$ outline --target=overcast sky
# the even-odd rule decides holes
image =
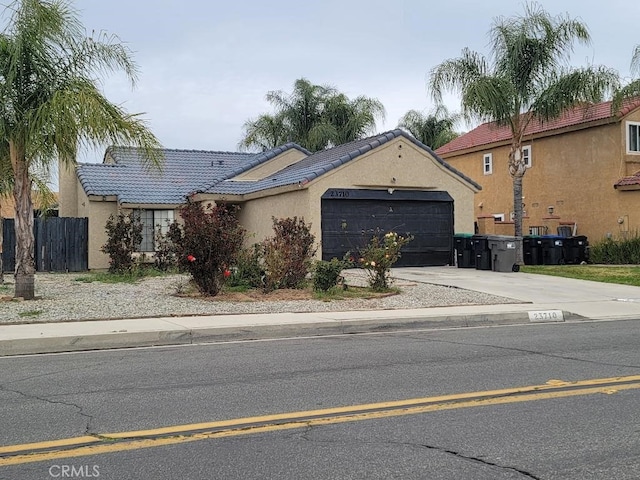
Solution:
[[[236,151],[245,120],[273,111],[264,98],[267,91],[280,90],[290,92],[296,79],[304,77],[313,83],[332,85],[352,98],[361,95],[378,98],[386,108],[387,118],[378,128],[379,132],[395,128],[400,117],[410,109],[429,111],[434,105],[426,89],[426,78],[430,70],[445,59],[457,57],[465,47],[487,54],[488,32],[495,17],[522,13],[524,3],[510,0],[459,0],[455,1],[409,0],[384,1],[376,0],[234,0],[75,0],[75,5],[87,30],[104,30],[117,35],[132,49],[141,73],[138,85],[133,91],[123,78],[113,77],[105,81],[104,88],[109,99],[124,106],[128,112],[144,112],[151,128],[166,148]],[[544,0],[539,2],[551,14],[567,13],[584,21],[590,27],[592,46],[577,48],[572,58],[575,65],[603,64],[616,69],[624,77],[630,77],[629,66],[634,46],[640,43],[640,3],[620,0]],[[87,153],[83,161],[102,161],[101,153]],[[458,99],[447,97],[447,103],[452,110],[459,109]]]

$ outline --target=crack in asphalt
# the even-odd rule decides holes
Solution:
[[[84,433],[86,435],[94,435],[91,431],[91,425],[95,417],[84,412],[84,407],[74,403],[48,399],[48,398],[38,396],[33,394],[29,394],[16,389],[7,388],[3,383],[0,387],[0,392],[5,392],[18,394],[25,398],[44,402],[51,405],[61,405],[76,408],[80,416],[86,418],[86,425]]]
[[[425,342],[449,344],[462,346],[485,347],[536,355],[551,358],[575,361],[585,363],[606,366],[610,366],[636,369],[640,368],[640,365],[631,365],[605,362],[574,357],[558,354],[548,353],[532,350],[522,349],[514,347],[506,347],[497,345],[477,343],[459,342],[443,340],[432,339],[414,336],[410,336],[411,338]]]
[[[531,479],[537,480],[541,480],[541,478],[527,471],[515,467],[502,465],[477,457],[462,454],[462,453],[441,447],[423,444],[417,444],[411,443],[407,445],[412,445],[422,447],[426,449],[445,453],[453,455],[458,458],[469,461],[505,470],[512,471]]]
[[[383,442],[368,442],[364,441],[359,443],[369,444],[390,445],[397,445],[422,448],[451,455],[463,460],[505,470],[514,472],[527,478],[535,480],[542,480],[541,478],[528,471],[516,467],[503,465],[478,457],[463,454],[459,452],[446,448],[432,445],[410,442],[395,442],[391,441]],[[319,443],[348,443],[344,441],[340,442],[333,440],[318,440],[309,437],[314,427],[311,425],[307,425],[302,433],[297,433],[290,436],[292,437],[297,436],[308,442]]]

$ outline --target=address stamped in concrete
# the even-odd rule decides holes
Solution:
[[[564,316],[562,310],[542,310],[540,311],[529,311],[528,313],[530,322],[564,322]]]

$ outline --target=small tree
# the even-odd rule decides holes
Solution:
[[[299,288],[310,271],[313,257],[316,251],[314,235],[310,233],[310,224],[305,224],[304,219],[295,217],[277,220],[273,217],[273,228],[276,235],[263,241],[264,257],[264,266],[266,275],[264,288],[268,291],[281,288]]]
[[[133,255],[142,241],[142,231],[143,227],[139,217],[132,212],[128,214],[120,213],[116,216],[110,215],[105,228],[108,238],[107,243],[101,247],[101,251],[109,256],[109,272],[114,273],[128,273],[132,271],[135,264]]]
[[[218,294],[225,280],[231,273],[229,269],[235,262],[244,242],[245,231],[239,224],[236,214],[236,208],[223,205],[207,205],[206,209],[201,203],[188,203],[179,210],[184,223],[181,232],[173,231],[172,238],[177,247],[178,265],[189,272],[201,293],[214,296]]]

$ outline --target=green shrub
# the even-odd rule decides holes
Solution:
[[[319,261],[315,263],[313,274],[313,288],[317,291],[323,291],[325,292],[338,285],[340,278],[341,280],[340,273],[346,268],[348,268],[348,262],[334,258],[330,261]]]
[[[101,251],[109,256],[109,272],[114,273],[130,273],[136,266],[136,262],[133,255],[142,241],[142,231],[143,227],[139,217],[132,212],[128,214],[120,213],[116,216],[110,215],[105,227],[108,239],[106,244],[101,247]]]
[[[265,272],[262,266],[262,246],[259,244],[254,244],[249,248],[245,248],[240,251],[238,255],[235,263],[231,271],[231,275],[226,284],[231,287],[263,288]]]
[[[189,203],[180,208],[180,212],[183,222],[181,229],[172,231],[172,240],[176,246],[179,267],[190,273],[200,292],[207,295],[217,295],[226,279],[231,275],[229,267],[235,263],[244,241],[245,231],[239,224],[236,214],[236,208],[223,205],[207,205],[206,209],[201,203]]]
[[[591,263],[604,264],[640,264],[640,236],[636,235],[634,237],[626,239],[606,239],[589,247],[589,259]]]
[[[264,290],[269,291],[284,288],[299,288],[303,283],[311,268],[313,256],[316,250],[314,246],[315,238],[310,232],[310,225],[305,224],[302,218],[292,217],[294,218],[277,219],[273,218],[274,236],[263,241],[265,279]]]
[[[155,233],[155,246],[154,265],[157,270],[164,272],[178,268],[178,246],[175,242],[180,239],[180,228],[177,222],[173,221],[169,226],[169,231],[165,234],[162,233],[162,227],[158,226]]]
[[[374,291],[383,291],[388,289],[390,285],[390,269],[397,261],[401,255],[401,248],[413,239],[411,236],[403,237],[394,232],[388,232],[383,236],[379,235],[374,235],[370,241],[359,253],[359,262],[361,267],[365,269],[368,277],[369,285]]]

